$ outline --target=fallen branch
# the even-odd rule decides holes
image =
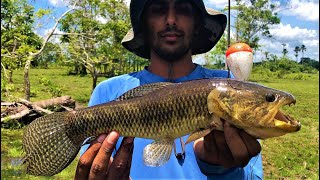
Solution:
[[[32,117],[30,118],[42,116],[48,114],[52,114],[53,112],[45,108],[50,108],[55,106],[59,106],[63,108],[63,109],[67,111],[71,111],[74,110],[76,101],[69,96],[61,96],[63,97],[59,97],[40,101],[35,102],[31,102],[25,99],[20,98],[15,102],[1,102],[1,122],[6,122],[6,121],[18,119],[24,121],[21,119],[28,117]],[[35,113],[40,116],[33,116],[34,112]]]
[[[14,106],[18,104],[15,102],[1,102],[1,106]]]
[[[42,108],[39,106],[31,103],[31,102],[24,99],[22,99],[20,98],[19,100],[21,104],[23,104],[29,108],[34,110],[38,113],[43,115],[44,114],[52,114],[53,112]]]
[[[66,106],[61,105],[59,105],[67,111],[72,111],[75,110]]]
[[[74,106],[75,104],[75,100],[71,99],[71,97],[69,96],[61,96],[63,97],[59,97],[51,99],[39,101],[33,103],[33,104],[38,106],[42,108],[46,108],[58,105],[63,106],[61,105],[66,106]]]
[[[28,109],[25,109],[21,111],[20,112],[13,115],[10,115],[3,118],[1,118],[1,122],[5,122],[6,121],[15,119],[19,119],[27,115],[32,111]]]

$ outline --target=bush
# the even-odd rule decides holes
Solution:
[[[273,61],[266,61],[262,62],[259,64],[254,65],[254,69],[257,68],[259,68],[258,69],[262,67],[265,71],[267,69],[271,71],[271,72],[275,72],[277,77],[283,77],[283,75],[291,73],[297,73],[301,72],[308,73],[315,73],[319,71],[313,67],[308,65],[309,64],[303,65],[305,64],[300,64],[294,61],[287,58],[280,58]]]
[[[49,79],[45,78],[39,78],[39,82],[40,84],[45,86],[46,87],[45,90],[51,94],[51,97],[58,97],[62,95],[62,90],[63,92],[62,88],[52,83]]]
[[[292,74],[288,74],[283,77],[286,79],[301,80],[306,80],[311,77],[310,75],[302,73],[290,73]]]

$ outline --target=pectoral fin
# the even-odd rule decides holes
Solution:
[[[185,144],[187,144],[200,138],[205,136],[211,132],[214,128],[209,128],[205,129],[200,129],[195,131],[191,134],[190,135],[187,140]]]
[[[166,163],[169,159],[171,155],[174,142],[173,140],[169,140],[165,139],[167,140],[161,140],[155,141],[148,145],[144,148],[143,156],[144,164],[148,166],[160,166]]]

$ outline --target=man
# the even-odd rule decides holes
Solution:
[[[157,82],[180,82],[202,78],[227,77],[227,71],[206,69],[192,62],[191,55],[207,52],[214,46],[223,34],[226,24],[226,16],[216,11],[211,10],[207,12],[202,0],[131,0],[130,9],[131,20],[133,31],[128,33],[121,43],[125,48],[141,57],[150,59],[150,65],[141,71],[111,78],[99,84],[94,91],[89,102],[90,106],[112,101],[127,91],[140,85]],[[143,164],[142,156],[143,148],[152,142],[152,140],[128,137],[123,139],[120,146],[119,134],[116,132],[100,135],[89,147],[81,156],[77,169],[75,179],[128,179],[129,175],[133,179],[259,179],[263,178],[261,157],[259,153],[261,149],[259,142],[243,131],[235,128],[225,121],[224,126],[224,132],[214,131],[202,138],[185,146],[185,154],[176,157],[172,154],[170,160],[161,167],[148,167]],[[183,152],[178,138],[175,142],[178,152]],[[112,151],[116,145],[117,151],[112,159]],[[181,139],[186,142],[187,135]]]

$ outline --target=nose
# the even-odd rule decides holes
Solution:
[[[169,25],[176,25],[177,18],[176,13],[174,9],[175,8],[172,8],[170,7],[167,13],[166,20],[166,24]]]

